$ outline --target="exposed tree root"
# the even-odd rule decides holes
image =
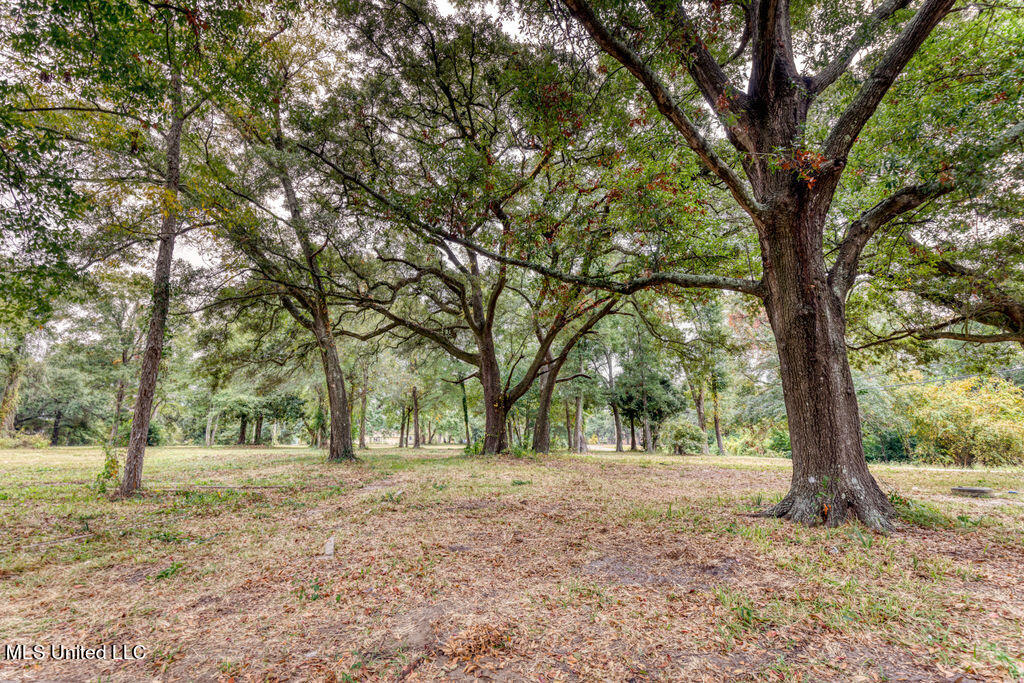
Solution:
[[[875,496],[856,496],[850,491],[833,493],[826,495],[816,492],[791,490],[784,499],[774,506],[755,514],[755,516],[765,518],[778,518],[809,526],[837,527],[843,524],[855,521],[859,521],[870,529],[879,533],[887,534],[895,529],[893,522],[895,511],[889,501],[880,491]]]

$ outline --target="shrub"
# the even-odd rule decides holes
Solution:
[[[762,420],[757,422],[736,427],[729,432],[725,439],[725,447],[727,452],[732,455],[743,456],[774,457],[791,458],[791,448],[788,429],[785,421],[767,420]]]
[[[706,438],[705,434],[698,426],[687,420],[677,418],[663,427],[663,433],[667,444],[673,453],[678,455],[700,453]]]
[[[99,494],[103,495],[107,494],[109,490],[116,489],[119,484],[119,469],[117,453],[115,449],[109,445],[103,445],[104,459],[103,468],[97,476],[94,486],[94,488]]]
[[[917,444],[917,438],[913,435],[904,435],[897,429],[888,429],[876,432],[865,429],[863,437],[865,457],[868,462],[906,462],[912,460],[914,449]]]
[[[916,458],[934,463],[967,467],[977,464],[994,466],[1024,463],[1024,391],[1006,380],[995,378],[974,378],[958,381],[905,387],[898,392],[898,399],[909,421],[911,432],[916,439],[914,454]]]
[[[35,449],[44,448],[49,445],[49,440],[45,435],[41,434],[19,431],[0,436],[0,448],[6,449],[13,448],[30,448]]]
[[[787,427],[784,425],[781,427],[773,427],[770,432],[766,444],[767,450],[783,454],[788,457],[791,456],[792,449],[790,439],[790,435]]]

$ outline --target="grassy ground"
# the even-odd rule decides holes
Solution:
[[[908,521],[897,534],[882,538],[859,528],[809,529],[747,516],[785,493],[789,462],[765,459],[598,454],[527,459],[464,457],[452,449],[372,450],[355,465],[328,465],[308,449],[151,449],[146,461],[147,496],[123,503],[109,503],[91,488],[103,456],[95,450],[0,451],[0,643],[91,645],[109,642],[146,646],[145,659],[129,662],[0,661],[0,678],[164,680],[419,680],[488,678],[502,680],[957,680],[998,680],[1024,677],[1024,499],[1005,491],[1024,488],[1024,470],[938,471],[905,467],[873,467],[884,487],[910,500],[901,507]],[[949,496],[950,485],[991,485],[1001,496],[977,500]],[[335,554],[322,556],[331,537]]]

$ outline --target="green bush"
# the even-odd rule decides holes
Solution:
[[[679,455],[701,453],[706,437],[703,431],[696,425],[686,419],[676,418],[662,428],[665,442],[674,454]]]
[[[864,430],[863,441],[865,457],[868,462],[906,462],[912,460],[914,449],[918,443],[915,435],[909,435],[905,437],[896,429],[887,429],[879,432]]]
[[[728,454],[740,456],[779,457],[787,458],[791,457],[791,449],[788,430],[785,421],[780,422],[773,420],[762,420],[755,423],[740,426],[731,430],[725,437],[725,447]]]
[[[159,446],[167,444],[168,442],[166,431],[162,425],[151,421],[148,428],[147,441],[147,446]]]
[[[898,401],[910,424],[910,430],[916,441],[913,452],[916,459],[941,464],[968,467],[978,464],[989,466],[1024,464],[1024,391],[1006,380],[995,378],[975,378],[959,381],[905,387],[898,392]]]
[[[772,451],[783,454],[789,458],[792,450],[789,431],[784,424],[782,427],[773,427],[770,432],[766,444],[766,449]]]
[[[25,448],[39,449],[49,446],[49,440],[46,436],[41,434],[18,431],[0,436],[0,449]]]

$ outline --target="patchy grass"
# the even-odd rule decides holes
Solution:
[[[356,464],[327,465],[321,454],[302,449],[150,449],[146,464],[147,495],[116,504],[96,495],[92,485],[104,459],[97,449],[0,451],[0,643],[95,645],[114,642],[146,647],[145,659],[125,662],[0,662],[0,678],[46,679],[427,680],[489,677],[516,680],[869,680],[1013,680],[1024,673],[1024,499],[1004,491],[1024,488],[1024,470],[952,471],[902,466],[872,466],[900,513],[903,528],[892,536],[877,536],[858,526],[810,529],[749,516],[778,500],[788,487],[788,464],[785,460],[601,453],[520,458],[463,457],[456,449],[371,450]],[[1003,493],[993,499],[967,499],[950,495],[952,485],[984,485]],[[325,542],[333,536],[335,553],[324,557]]]

